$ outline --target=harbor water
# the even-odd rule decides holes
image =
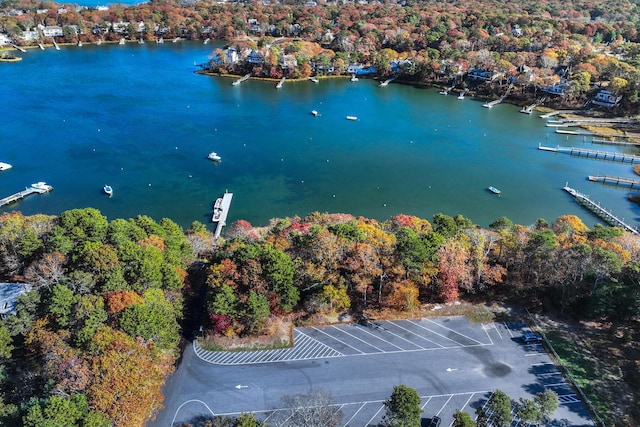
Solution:
[[[577,146],[612,151],[622,149],[635,154],[634,149],[591,145],[578,136],[556,134],[537,114],[521,114],[518,107],[502,104],[482,109],[484,101],[439,94],[438,90],[391,83],[384,88],[368,78],[353,82],[346,78],[286,82],[276,90],[277,81],[248,80],[236,86],[231,78],[197,75],[195,63],[203,63],[216,45],[182,41],[178,43],[64,46],[59,50],[28,50],[19,63],[0,63],[4,102],[0,104],[0,161],[12,164],[14,168],[0,173],[0,199],[42,180],[55,187],[52,193],[29,196],[18,203],[1,208],[0,212],[60,214],[63,210],[95,206],[111,219],[148,215],[157,220],[167,216],[186,228],[195,220],[209,224],[213,202],[226,191],[235,193],[227,223],[243,218],[257,226],[266,225],[272,217],[303,216],[311,212],[349,213],[384,220],[401,213],[429,219],[436,213],[461,214],[483,227],[502,215],[527,226],[541,217],[551,222],[563,214],[576,214],[589,226],[601,221],[578,205],[562,188],[567,183],[636,226],[640,209],[625,199],[631,190],[587,181],[587,175],[633,176],[632,165],[539,151],[537,146]],[[207,159],[211,150],[223,157],[218,164]],[[112,186],[115,194],[109,198],[102,192],[105,184]],[[489,192],[489,185],[501,190],[499,195]]]

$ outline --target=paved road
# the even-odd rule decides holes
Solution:
[[[594,426],[582,404],[551,361],[541,345],[522,345],[517,339],[525,328],[523,324],[472,324],[463,317],[434,318],[318,327],[297,328],[294,335],[296,344],[293,349],[236,353],[204,351],[195,344],[186,350],[181,364],[175,374],[170,377],[165,388],[165,408],[148,427],[174,427],[206,414],[235,415],[244,412],[255,412],[260,419],[273,422],[283,410],[282,396],[322,389],[332,396],[335,410],[341,413],[344,426],[360,427],[378,425],[384,414],[383,404],[395,385],[405,384],[417,390],[422,399],[423,417],[428,419],[437,414],[443,419],[442,427],[451,425],[453,412],[458,408],[473,413],[477,407],[485,404],[493,389],[501,389],[514,399],[531,396],[549,387],[561,396],[561,405],[556,414],[556,425]]]

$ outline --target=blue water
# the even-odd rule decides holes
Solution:
[[[31,196],[18,204],[0,208],[0,212],[18,210],[26,214],[38,213],[57,214],[67,209],[90,206],[98,208],[111,219],[145,214],[157,219],[168,217],[186,227],[194,220],[209,221],[212,202],[226,190],[235,193],[228,223],[241,218],[262,226],[272,218],[320,212],[344,212],[384,220],[400,212],[430,219],[434,213],[462,214],[483,227],[502,215],[527,226],[542,217],[550,222],[562,214],[577,214],[588,226],[600,221],[575,203],[562,189],[567,182],[634,224],[640,210],[625,199],[627,190],[587,182],[587,174],[632,175],[631,166],[539,151],[537,145],[579,145],[583,139],[557,135],[536,115],[519,114],[518,108],[503,103],[491,109],[481,108],[482,101],[439,95],[437,90],[392,84],[383,88],[369,80],[336,79],[285,83],[279,91],[272,82],[250,80],[234,87],[230,78],[196,75],[194,63],[204,62],[215,45],[182,42],[161,44],[96,45],[27,51],[19,63],[0,63],[5,103],[0,104],[0,160],[14,165],[11,170],[0,173],[0,198],[39,180],[55,186],[53,194]],[[212,150],[223,156],[218,165],[205,157]],[[114,197],[108,198],[101,191],[104,183],[114,187]],[[490,184],[502,190],[500,197],[486,190]],[[345,120],[346,115],[358,116],[358,121]],[[315,117],[309,113],[314,109],[321,114]]]

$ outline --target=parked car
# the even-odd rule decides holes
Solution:
[[[440,427],[441,421],[440,417],[436,416],[432,417],[430,422],[429,427]]]
[[[524,344],[528,344],[541,343],[542,341],[542,336],[539,334],[532,332],[527,332],[522,335],[521,339]]]

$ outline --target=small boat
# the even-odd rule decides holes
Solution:
[[[490,191],[495,194],[500,194],[501,192],[500,190],[493,186],[489,186],[488,189]]]
[[[124,45],[125,43],[125,39],[123,38],[121,38],[118,43],[120,45]]]
[[[31,184],[31,188],[35,189],[38,193],[43,194],[45,193],[53,190],[53,187],[49,185],[44,182],[36,182],[38,183]]]
[[[82,41],[79,40],[77,44],[78,47],[82,47],[83,45]]]
[[[178,42],[179,40],[180,42],[180,37],[176,37],[171,41],[174,43]]]
[[[211,152],[207,157],[209,160],[216,161],[221,161],[221,157],[215,152]]]
[[[319,115],[318,111],[314,110],[312,110],[311,113],[313,116],[317,116]]]
[[[358,117],[356,116],[346,116],[346,118],[347,120],[356,121],[358,120]]]
[[[0,171],[4,171],[9,169],[12,168],[12,165],[7,163],[1,162],[0,163]]]
[[[457,98],[459,100],[463,100],[465,97],[465,91],[464,91],[462,92],[461,92]]]
[[[357,76],[356,78],[356,74],[352,74],[350,81],[353,82],[357,82],[359,80]]]
[[[309,80],[315,83],[317,83],[320,81],[317,78],[313,77],[308,77]]]
[[[449,94],[448,90],[443,90],[438,93],[442,95],[447,95]]]
[[[104,193],[109,196],[111,196],[113,193],[113,189],[110,185],[106,185],[106,183],[103,188]]]

